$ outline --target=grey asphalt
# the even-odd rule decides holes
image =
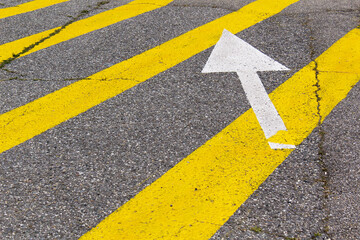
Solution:
[[[0,155],[0,239],[77,239],[233,121],[250,107],[236,75],[231,73],[217,74],[200,74],[211,52],[210,48],[137,86],[5,152]],[[275,171],[211,239],[360,239],[360,87],[357,83],[345,100],[340,103],[326,119]],[[0,113],[4,113],[74,82],[156,46],[205,23],[238,9],[252,1],[207,0],[176,0],[170,5],[17,59],[0,70]],[[278,14],[236,35],[289,68],[290,72],[271,72],[259,74],[267,90],[271,92],[293,74],[313,60],[349,31],[360,24],[360,0],[301,0]],[[83,18],[129,2],[113,0],[97,9],[97,0],[67,2],[33,12],[0,20],[0,44],[64,24],[84,10],[92,10]],[[18,2],[0,1],[1,8]]]

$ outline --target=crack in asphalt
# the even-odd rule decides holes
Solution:
[[[312,28],[309,24],[310,19],[306,19],[305,25],[307,26],[310,32],[310,39],[309,43],[310,53],[310,57],[314,64],[314,68],[313,68],[315,75],[316,82],[313,86],[317,88],[314,93],[316,98],[317,104],[317,108],[318,122],[317,126],[319,137],[318,150],[318,154],[317,163],[321,171],[320,174],[320,181],[323,187],[323,202],[322,204],[325,216],[322,220],[323,224],[323,228],[322,231],[325,236],[330,236],[329,231],[329,225],[330,211],[328,205],[328,201],[330,193],[330,182],[329,184],[330,178],[329,171],[326,164],[324,160],[325,155],[326,155],[324,147],[325,137],[325,132],[322,127],[323,116],[321,114],[321,98],[320,93],[321,89],[321,85],[319,77],[320,72],[318,62],[316,61],[314,41],[314,33]]]
[[[78,15],[74,17],[69,21],[60,27],[55,30],[47,36],[34,43],[31,44],[23,49],[21,52],[17,53],[13,53],[13,56],[0,62],[0,69],[3,69],[4,67],[12,62],[21,56],[46,40],[58,34],[68,26],[77,21],[89,13],[98,9],[102,6],[110,2],[108,1],[99,1],[95,6],[88,10],[85,9],[81,11]]]

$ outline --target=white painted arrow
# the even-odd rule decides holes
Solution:
[[[270,99],[257,73],[259,71],[274,71],[289,70],[289,69],[264,54],[225,29],[220,39],[214,48],[202,72],[202,73],[223,72],[236,72],[240,79],[246,95],[264,132],[266,138],[268,139],[278,133],[278,131],[287,131],[286,127],[284,123]],[[270,147],[273,149],[296,148],[294,145],[284,144],[269,142]]]

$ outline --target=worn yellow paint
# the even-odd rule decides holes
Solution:
[[[251,109],[179,163],[164,175],[108,217],[92,230],[83,236],[80,240],[97,239],[208,239],[216,232],[241,205],[293,150],[272,150],[269,146],[255,115]],[[360,44],[360,29],[355,29],[349,33],[335,44],[317,59],[319,73],[317,77],[314,70],[315,66],[313,62],[298,72],[269,95],[284,121],[296,144],[300,144],[346,95],[360,79]]]
[[[253,25],[277,13],[298,0],[284,0],[280,1],[266,0],[259,0],[244,7],[239,10],[190,31],[182,35],[134,57],[97,73],[84,80],[79,81],[25,105],[5,113],[0,116],[0,153],[9,149],[57,125],[91,108],[160,73],[212,46],[217,42],[224,28],[236,33]]]
[[[53,33],[61,29],[60,32],[43,41],[21,55],[20,57],[27,55],[45,48],[49,47],[85,34],[111,25],[116,23],[136,16],[159,8],[165,6],[174,0],[135,0],[127,4],[118,7],[72,23],[64,28],[58,27],[48,30],[26,37],[4,44],[0,46],[0,62],[10,58],[15,54],[22,53],[23,49],[34,43],[38,42]]]
[[[1,19],[9,17],[16,15],[25,13],[37,10],[43,8],[60,3],[70,1],[68,0],[32,0],[34,1],[27,2],[13,7],[5,8],[0,9],[0,19]]]

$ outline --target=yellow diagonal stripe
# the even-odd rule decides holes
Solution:
[[[70,1],[68,0],[35,0],[25,3],[12,7],[0,9],[0,19],[1,19],[16,15],[37,10],[43,8],[60,3]]]
[[[91,32],[111,25],[116,23],[162,7],[173,1],[174,0],[135,0],[127,4],[98,14],[85,19],[74,22],[62,29],[59,27],[48,30],[20,39],[4,44],[0,46],[0,62],[12,58],[14,54],[18,54],[31,44],[38,42],[42,39],[45,38],[56,31],[61,29],[61,31],[53,36],[45,40],[24,53],[20,57],[27,55],[40,50]]]
[[[239,32],[277,13],[298,0],[283,0],[279,1],[267,0],[259,0],[244,7],[237,11],[206,24],[132,58],[122,62],[91,76],[86,80],[79,81],[66,87],[6,113],[0,116],[0,153],[9,149],[57,125],[91,108],[160,73],[212,46],[217,42],[224,28],[234,33]]]
[[[241,205],[293,150],[271,150],[252,110],[249,110],[214,137],[183,160],[164,175],[116,211],[80,239],[176,239],[197,240],[210,238],[228,219]],[[360,80],[360,43],[360,28],[349,33],[329,49],[316,60],[320,72],[317,78],[314,70],[315,64],[311,63],[297,73],[274,91],[270,96],[289,130],[294,137],[296,144],[300,144],[312,131],[319,124],[320,116],[322,121],[340,101],[344,99],[353,86]]]

